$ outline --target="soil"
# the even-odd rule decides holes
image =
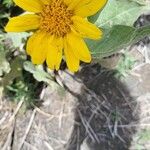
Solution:
[[[135,46],[131,53],[141,54],[141,56],[135,55],[137,59],[141,58],[127,76],[121,80],[114,76],[115,72],[113,67],[108,69],[98,64],[83,65],[79,73],[75,75],[70,74],[67,70],[59,72],[56,78],[57,81],[64,86],[65,90],[59,87],[47,87],[43,88],[40,98],[42,101],[42,105],[31,110],[24,111],[23,99],[16,105],[8,101],[4,97],[1,101],[0,122],[0,146],[2,150],[6,149],[19,150],[95,150],[124,150],[135,149],[139,144],[140,134],[147,129],[149,132],[150,122],[150,113],[149,109],[150,103],[150,85],[149,81],[150,71],[150,64],[145,62],[144,56],[137,50]],[[139,146],[144,145],[144,149],[148,150],[150,144],[148,139]],[[111,63],[113,63],[111,59],[109,58]]]

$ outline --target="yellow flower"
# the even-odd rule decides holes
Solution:
[[[30,55],[33,63],[36,64],[41,64],[45,61],[50,69],[54,69],[58,70],[63,57],[63,55],[69,69],[69,70],[74,72],[78,71],[80,61],[89,63],[91,60],[91,56],[89,51],[83,39],[84,38],[97,39],[101,38],[102,34],[101,30],[94,25],[87,21],[87,17],[92,15],[96,13],[100,9],[104,6],[107,0],[13,0],[17,5],[27,11],[32,13],[25,14],[20,16],[11,18],[6,26],[5,30],[8,32],[12,32],[35,31],[35,33],[28,39],[26,50],[28,55]]]

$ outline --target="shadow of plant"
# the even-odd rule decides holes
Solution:
[[[114,77],[114,71],[110,71],[104,68],[102,68],[97,64],[90,66],[85,66],[78,75],[76,76],[82,80],[85,86],[82,90],[81,94],[76,94],[72,91],[69,91],[78,98],[78,105],[75,112],[76,115],[75,120],[74,129],[71,137],[66,147],[67,150],[82,150],[81,145],[85,142],[88,146],[89,150],[128,150],[131,144],[133,136],[136,131],[136,127],[132,124],[137,124],[138,120],[138,112],[134,111],[137,104],[135,100],[130,95],[128,90],[119,80]],[[87,147],[82,149],[87,150]]]

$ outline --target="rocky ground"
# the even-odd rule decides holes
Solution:
[[[143,44],[139,43],[128,48],[128,54],[136,61],[131,68],[126,68],[127,72],[116,73],[120,59],[123,58],[122,61],[125,65],[124,51],[122,51],[116,55],[104,59],[99,63],[94,62],[89,65],[82,65],[80,72],[75,75],[71,74],[67,71],[59,71],[56,77],[57,82],[61,85],[61,87],[54,84],[53,86],[43,86],[41,92],[39,99],[37,99],[39,106],[36,106],[32,109],[26,110],[24,106],[24,99],[20,100],[17,104],[13,103],[7,99],[7,97],[2,96],[2,89],[0,89],[0,149],[3,150],[149,150],[150,148],[150,46],[146,43]]]

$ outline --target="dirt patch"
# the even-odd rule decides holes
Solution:
[[[3,97],[0,102],[0,149],[5,150],[9,149],[16,150],[93,150],[126,150],[130,149],[134,150],[139,148],[149,150],[149,143],[150,113],[149,109],[150,103],[149,99],[150,87],[149,79],[150,73],[150,65],[147,61],[145,55],[136,49],[129,51],[137,61],[134,67],[124,79],[119,79],[114,76],[115,72],[112,68],[107,69],[98,64],[84,65],[78,74],[74,75],[66,71],[59,71],[56,79],[59,84],[63,86],[63,88],[58,86],[50,86],[42,88],[42,91],[40,97],[37,101],[41,104],[39,107],[33,107],[33,109],[27,110],[24,109],[24,100],[20,100],[20,102],[15,105]],[[111,61],[115,60],[116,65],[116,59],[107,58]]]

